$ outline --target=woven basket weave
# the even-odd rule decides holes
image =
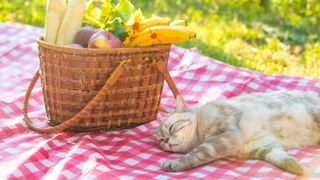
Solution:
[[[138,48],[96,49],[78,49],[62,47],[48,44],[39,39],[38,41],[40,66],[39,71],[44,98],[46,112],[49,125],[55,126],[63,123],[75,116],[91,102],[94,98],[98,99],[94,106],[85,111],[85,117],[79,117],[76,123],[66,129],[69,131],[79,132],[90,131],[102,131],[134,127],[135,126],[156,119],[163,87],[164,77],[154,64],[156,62],[167,64],[170,49],[170,45],[162,45],[150,47]],[[106,91],[102,92],[103,86],[108,86]],[[109,77],[114,82],[108,84]],[[33,87],[32,86],[27,99],[28,100]],[[115,70],[116,68],[120,66],[122,70]],[[99,98],[95,97],[99,92]],[[120,65],[125,62],[125,66]]]

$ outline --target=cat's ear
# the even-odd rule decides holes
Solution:
[[[175,112],[183,112],[188,111],[188,109],[187,105],[183,99],[180,95],[177,95],[176,100],[176,105]]]

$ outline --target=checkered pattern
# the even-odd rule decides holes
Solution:
[[[182,155],[164,152],[159,149],[154,137],[150,131],[159,125],[166,115],[160,113],[157,120],[131,129],[118,131],[98,133],[61,133],[50,135],[43,135],[32,132],[24,125],[22,113],[22,103],[26,88],[38,66],[37,51],[35,39],[42,33],[42,29],[20,24],[6,23],[0,23],[0,141],[0,177],[11,179],[21,178],[32,179],[44,178],[57,179],[111,179],[179,179],[183,178],[194,179],[211,178],[229,179],[238,178],[243,179],[264,177],[286,179],[296,178],[296,176],[282,171],[262,161],[252,160],[222,159],[195,169],[177,173],[168,173],[161,170],[161,162],[167,159],[174,159]],[[320,95],[320,80],[314,78],[283,76],[285,75],[272,76],[249,70],[231,66],[203,56],[195,49],[185,49],[173,46],[171,50],[168,68],[182,95],[191,107],[197,106],[219,98],[225,98],[253,92],[263,92],[281,89],[296,89],[316,92]],[[296,158],[306,166],[306,176],[320,179],[320,147],[310,147],[302,150],[291,150],[287,152]],[[45,113],[40,83],[38,83],[33,92],[30,102],[30,116],[38,127],[45,125]],[[162,104],[171,107],[175,103],[167,86],[165,86],[162,97]]]

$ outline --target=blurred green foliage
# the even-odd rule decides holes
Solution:
[[[43,26],[44,22],[45,14],[45,0],[2,0],[0,3],[0,21],[4,22],[9,21],[13,21],[20,22],[37,26]]]
[[[147,17],[156,14],[160,16],[167,16],[173,19],[187,19],[191,27],[195,29],[198,34],[198,38],[178,45],[186,48],[197,47],[201,53],[230,64],[248,68],[272,74],[290,74],[320,77],[320,0],[209,0],[132,0],[132,3],[142,10]],[[0,2],[0,21],[15,21],[43,27],[45,13],[45,0],[10,0],[9,2]]]

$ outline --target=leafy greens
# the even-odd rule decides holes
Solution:
[[[115,5],[109,0],[90,0],[87,4],[86,11],[84,16],[83,25],[93,26],[93,27],[101,29],[110,31],[122,41],[128,36],[128,33],[125,31],[127,27],[126,24],[131,15],[136,9],[132,3],[128,0],[119,0],[119,4]]]

